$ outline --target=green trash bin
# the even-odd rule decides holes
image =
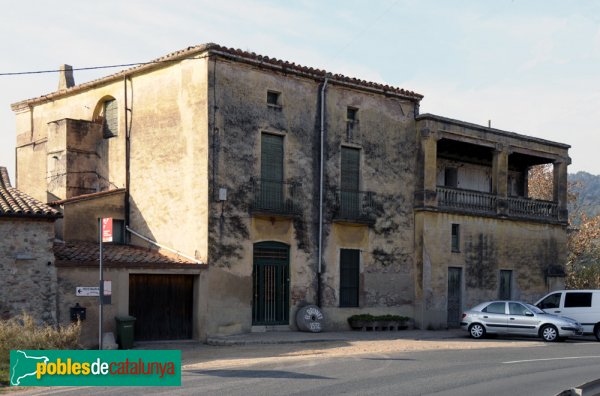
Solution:
[[[116,317],[117,339],[120,349],[130,349],[133,347],[134,335],[134,323],[136,318],[132,316],[123,316],[119,317]]]

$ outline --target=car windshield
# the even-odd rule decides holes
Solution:
[[[536,314],[538,314],[545,313],[542,310],[535,306],[527,303],[523,304],[532,312]]]

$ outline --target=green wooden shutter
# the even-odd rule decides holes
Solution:
[[[352,148],[342,147],[341,158],[341,189],[348,191],[358,191],[359,189],[360,154],[360,150]]]
[[[359,267],[360,259],[360,251],[353,249],[341,249],[340,254],[340,307],[358,307],[359,303],[359,275],[360,271]]]
[[[342,147],[341,156],[341,189],[340,196],[341,200],[340,205],[340,213],[342,218],[351,219],[358,218],[360,213],[359,191],[360,159],[360,150],[352,148]]]
[[[263,209],[279,211],[283,208],[283,137],[281,136],[263,133],[261,141],[261,173],[260,196],[261,205]]]
[[[274,135],[263,133],[261,143],[261,178],[266,180],[279,181],[283,181],[283,137],[281,136]]]

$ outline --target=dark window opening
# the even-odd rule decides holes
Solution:
[[[444,183],[445,187],[451,187],[455,188],[458,187],[458,169],[453,167],[449,167],[445,168],[445,179]]]
[[[458,224],[452,224],[451,235],[451,251],[454,252],[460,252],[460,225]]]
[[[117,244],[124,244],[125,242],[125,225],[124,220],[120,219],[114,219],[113,217],[112,224],[112,242],[108,242],[108,243]]]
[[[359,276],[360,270],[359,266],[360,260],[360,251],[353,249],[341,249],[340,254],[340,307],[359,307]]]
[[[267,104],[269,105],[276,106],[280,106],[280,93],[278,92],[272,91],[268,91],[267,94]]]
[[[358,121],[357,116],[358,109],[356,108],[348,107],[347,110],[347,121],[350,122],[354,122]]]

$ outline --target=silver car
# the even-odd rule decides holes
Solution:
[[[495,334],[540,336],[544,341],[552,342],[575,336],[582,336],[583,328],[581,324],[570,318],[548,314],[533,305],[517,301],[488,301],[480,304],[462,314],[461,327],[468,332],[473,338],[478,339],[484,337],[486,333]]]

